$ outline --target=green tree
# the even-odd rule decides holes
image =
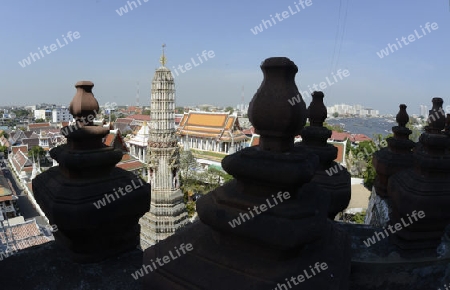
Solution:
[[[231,106],[227,106],[229,107],[226,107],[224,111],[226,112],[230,112],[231,115],[234,111],[234,110]]]
[[[195,216],[194,215],[196,212],[196,203],[193,201],[187,201],[186,203],[186,207],[188,214],[189,217]]]
[[[341,126],[337,125],[331,125],[325,122],[324,122],[323,126],[329,129],[330,130],[342,133],[343,132],[344,132],[343,128]]]
[[[335,118],[339,117],[339,113],[335,112],[331,115]]]
[[[4,146],[0,146],[0,152],[3,152],[5,160],[7,157],[8,159],[8,147]]]
[[[113,122],[117,120],[117,116],[113,113],[109,116],[111,117],[108,116],[108,121],[109,119],[112,123]]]
[[[199,166],[194,156],[190,150],[184,151],[183,149],[180,153],[180,172],[183,179],[187,180],[191,179],[194,174],[198,170]]]
[[[46,122],[46,120],[41,118],[39,118],[35,120],[35,123],[42,123]]]
[[[9,138],[9,134],[4,131],[0,132],[0,137],[3,136],[7,139]]]
[[[144,115],[150,115],[151,113],[151,111],[149,110],[143,110],[142,113]]]
[[[175,109],[175,113],[178,114],[183,114],[184,112],[184,108],[182,107],[176,107]]]
[[[414,142],[418,142],[419,140],[420,135],[423,133],[423,130],[420,130],[415,127],[410,123],[408,123],[407,122],[406,127],[412,131],[411,135],[410,133],[409,139],[413,141]]]
[[[17,118],[28,117],[30,115],[30,111],[29,111],[25,109],[16,109],[11,111],[15,114]]]
[[[39,146],[35,146],[30,150],[28,152],[28,156],[31,157],[38,158],[40,160],[46,155],[46,151],[41,147]]]

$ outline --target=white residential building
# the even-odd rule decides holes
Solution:
[[[56,108],[52,110],[52,122],[58,123],[59,122],[70,122],[73,120],[73,116],[70,113],[68,108],[64,107],[59,107],[61,108]]]

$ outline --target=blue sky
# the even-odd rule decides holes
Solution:
[[[300,91],[331,78],[340,69],[347,69],[350,75],[325,89],[325,103],[329,105],[338,103],[359,104],[378,109],[383,113],[397,113],[399,103],[407,103],[409,113],[418,113],[420,104],[431,105],[431,97],[444,97],[444,107],[450,104],[449,92],[450,42],[450,4],[448,0],[419,1],[415,0],[385,0],[371,1],[349,0],[312,0],[312,5],[303,8],[298,4],[299,0],[221,1],[193,0],[187,1],[165,0],[134,0],[138,6],[120,16],[116,11],[128,3],[122,0],[24,0],[20,1],[3,1],[0,13],[0,34],[2,41],[0,52],[0,105],[21,105],[45,102],[68,105],[75,93],[74,84],[81,79],[95,82],[94,93],[100,104],[108,102],[132,105],[136,104],[136,82],[140,82],[140,104],[149,104],[151,79],[159,63],[162,43],[166,43],[167,67],[171,69],[189,62],[203,51],[214,51],[214,57],[176,77],[177,105],[213,104],[223,106],[241,103],[242,85],[244,88],[245,104],[249,102],[263,80],[259,66],[264,59],[274,56],[287,56],[300,68],[295,80]],[[403,36],[414,34],[416,29],[422,37],[381,58],[376,54]],[[57,38],[62,45],[41,58],[23,67],[18,63],[45,46],[56,43]],[[270,20],[271,14],[277,23],[255,35],[250,29],[260,25],[262,20]],[[295,9],[296,3],[300,10],[279,22],[274,14]],[[421,29],[428,22],[436,22],[439,28],[424,35]],[[66,36],[69,31],[78,31],[80,38],[70,41]]]

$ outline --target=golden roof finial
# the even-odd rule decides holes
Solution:
[[[162,55],[160,59],[160,64],[161,62],[162,66],[166,66],[165,65],[167,61],[166,56],[165,58],[165,53],[164,49],[166,45],[164,44],[162,44]]]

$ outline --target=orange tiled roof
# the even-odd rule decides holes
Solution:
[[[150,121],[150,115],[134,114],[135,115],[131,115],[126,118],[128,118],[136,120],[145,121]]]
[[[51,127],[51,124],[49,123],[30,123],[28,126],[28,128],[34,128],[32,129],[47,127]]]
[[[207,138],[215,138],[224,141],[232,141],[230,140],[239,141],[247,139],[249,138],[242,132],[236,117],[227,112],[216,113],[202,112],[196,112],[190,111],[189,113],[185,113],[180,122],[177,132],[179,135],[186,136],[186,135],[194,137]]]
[[[19,145],[21,146],[13,146],[12,149],[12,153],[15,154],[19,151],[21,151],[25,153],[29,152],[28,151],[28,146],[24,145]]]
[[[128,171],[143,168],[145,167],[143,163],[137,160],[133,161],[127,162],[117,164],[116,167],[118,167]]]
[[[0,202],[9,201],[10,201],[14,198],[13,197],[12,195],[8,195],[4,196],[0,196]]]
[[[251,140],[250,147],[259,145],[259,137],[260,139],[259,135],[253,135]]]
[[[125,123],[129,125],[132,121],[133,123],[133,119],[131,118],[117,118],[115,122],[116,123]]]
[[[337,157],[334,161],[339,163],[343,163],[344,161],[344,144],[340,143],[332,143],[338,150]]]
[[[113,144],[113,142],[115,138],[115,134],[111,133],[109,133],[106,137],[105,142],[104,140],[104,144],[108,146],[112,146]]]
[[[121,162],[125,162],[131,160],[132,160],[132,158],[130,154],[126,153],[127,154],[123,154],[121,161]]]

